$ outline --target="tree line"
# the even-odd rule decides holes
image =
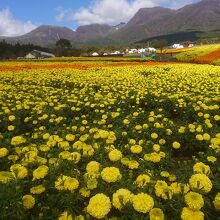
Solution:
[[[1,60],[8,59],[16,59],[18,57],[24,57],[25,55],[33,50],[39,50],[47,52],[51,52],[50,49],[34,45],[30,44],[24,44],[24,45],[17,43],[13,45],[13,44],[8,43],[4,40],[0,42],[0,58]]]
[[[156,40],[145,42],[132,43],[127,45],[114,45],[114,44],[103,47],[88,46],[80,47],[74,47],[69,40],[65,39],[59,39],[56,43],[53,48],[43,47],[31,44],[22,44],[18,43],[14,44],[11,44],[5,41],[4,40],[0,42],[0,60],[9,59],[15,59],[19,57],[24,57],[30,52],[34,50],[38,50],[51,53],[57,57],[61,57],[63,56],[67,57],[76,56],[74,57],[83,56],[90,56],[93,52],[97,52],[100,54],[107,52],[111,52],[116,50],[123,51],[127,48],[144,48],[148,46],[157,48],[162,52],[164,48],[168,47],[168,41],[164,39]],[[201,39],[196,42],[199,44],[220,43],[219,39]],[[181,42],[187,45],[191,41]]]

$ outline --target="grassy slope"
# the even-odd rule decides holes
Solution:
[[[175,56],[175,57],[178,61],[182,61],[185,62],[193,60],[198,57],[201,56],[205,56],[203,55],[209,54],[219,49],[220,49],[220,44],[212,44],[214,45],[197,46],[192,48],[188,48],[183,50],[178,51],[178,52]]]

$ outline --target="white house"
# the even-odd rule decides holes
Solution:
[[[144,48],[140,48],[142,49],[138,49],[138,53],[145,53],[146,51],[146,49]]]
[[[176,49],[180,49],[184,48],[184,46],[180,44],[174,44],[173,43],[172,48]]]
[[[29,53],[24,57],[27,59],[36,59],[37,57],[31,53]]]
[[[138,52],[138,50],[136,49],[131,49],[127,52],[130,54],[133,54]]]
[[[156,52],[156,49],[152,47],[148,47],[150,48],[146,48],[146,51],[151,52]]]
[[[100,55],[96,52],[94,52],[93,51],[92,56],[98,56]]]
[[[189,46],[189,48],[194,47],[194,44],[192,43],[190,44],[189,44],[188,48]]]
[[[133,54],[139,53],[138,54],[149,52],[151,53],[156,52],[156,49],[151,47],[147,47],[149,48],[145,48],[133,49],[126,49],[126,53]]]
[[[115,51],[110,54],[115,55],[121,54],[121,52],[119,51]]]

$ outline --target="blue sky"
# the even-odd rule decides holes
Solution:
[[[99,23],[116,24],[120,22],[127,22],[137,11],[140,7],[148,7],[161,6],[173,8],[179,8],[187,4],[197,2],[200,0],[80,0],[32,0],[0,0],[0,36],[17,36],[26,33],[42,24],[53,25],[66,26],[72,29],[76,29],[79,25],[83,25],[93,23]]]

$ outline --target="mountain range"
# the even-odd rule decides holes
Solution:
[[[13,43],[19,42],[20,43],[30,43],[42,46],[53,46],[58,39],[63,38],[70,40],[75,45],[85,45],[94,44],[98,45],[119,44],[125,44],[133,42],[141,41],[145,39],[153,39],[154,37],[170,35],[181,35],[181,33],[205,33],[205,34],[212,33],[211,35],[215,37],[219,35],[220,29],[220,0],[202,0],[200,2],[188,5],[176,10],[162,7],[144,8],[139,9],[135,15],[126,23],[120,23],[119,25],[113,26],[105,24],[95,24],[80,26],[74,31],[66,27],[44,25],[40,26],[28,33],[17,37],[0,37],[0,39],[4,39],[8,42]],[[190,39],[190,34],[185,35]]]

